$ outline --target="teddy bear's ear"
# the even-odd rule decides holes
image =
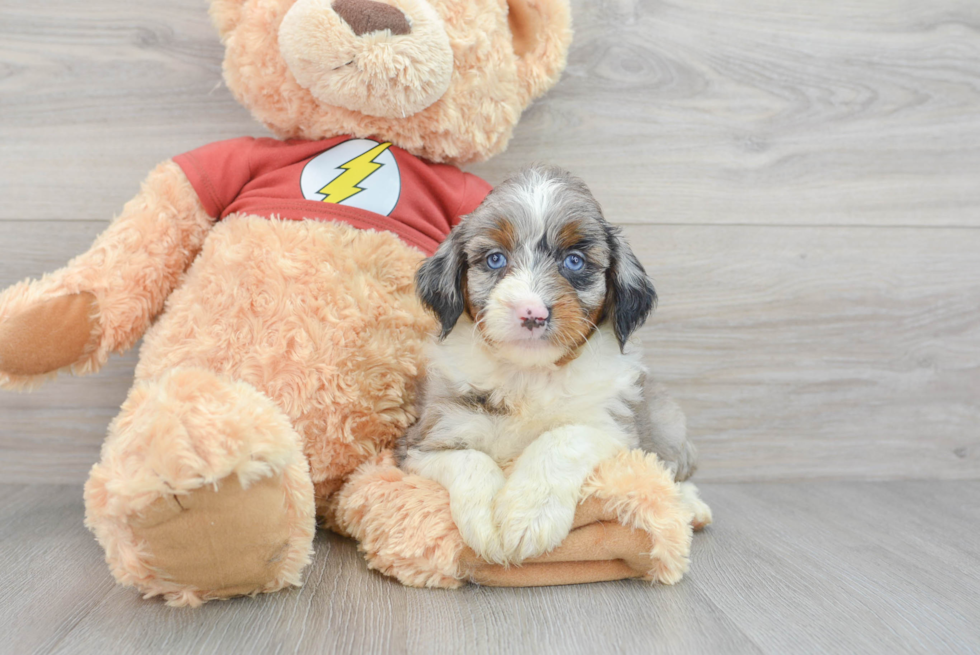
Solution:
[[[518,73],[524,89],[526,103],[543,94],[556,83],[565,65],[568,48],[571,40],[571,19],[567,0],[507,0],[508,10],[508,21],[512,35],[514,51],[518,58]]]
[[[222,38],[237,25],[241,17],[242,9],[248,0],[211,0],[209,12],[212,20]]]

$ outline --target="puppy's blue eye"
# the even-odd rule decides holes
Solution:
[[[584,267],[585,261],[582,256],[573,253],[566,256],[564,262],[564,266],[570,270],[575,271],[579,271]]]
[[[506,257],[502,253],[496,252],[488,255],[486,261],[489,268],[497,270],[504,267],[507,263]]]

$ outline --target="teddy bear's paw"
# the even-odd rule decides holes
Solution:
[[[142,512],[131,517],[129,525],[137,541],[141,543],[165,597],[173,603],[190,594],[202,599],[219,598],[276,590],[299,580],[285,580],[283,573],[292,566],[288,560],[297,556],[295,544],[290,543],[296,517],[291,515],[286,500],[286,488],[281,475],[264,478],[244,486],[236,475],[231,475],[215,484],[202,487],[191,492],[161,497]]]
[[[512,479],[498,494],[494,502],[494,522],[498,525],[504,551],[511,562],[517,562],[536,557],[550,551],[560,545],[571,530],[578,500],[577,496],[562,497],[559,493],[542,493],[538,487]]]
[[[18,312],[0,311],[0,386],[4,386],[5,379],[10,377],[10,386],[17,386],[12,383],[34,376],[44,375],[80,363],[97,348],[99,327],[95,317],[98,313],[98,305],[94,294],[84,293],[57,296],[29,304]]]
[[[195,605],[209,599],[269,591],[300,583],[300,573],[309,561],[315,525],[313,487],[299,437],[280,408],[252,386],[199,368],[183,367],[170,371],[156,380],[138,381],[110,429],[99,464],[93,467],[86,488],[86,523],[103,546],[114,575],[121,583],[134,585],[149,596],[163,595],[173,605]]]

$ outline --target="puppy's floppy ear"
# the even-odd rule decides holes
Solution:
[[[622,351],[633,332],[641,326],[655,306],[657,301],[656,292],[643,267],[621,234],[618,227],[608,226],[607,231],[611,253],[611,263],[608,273],[608,302],[612,305],[607,311],[613,323],[616,336]]]
[[[463,245],[460,226],[456,226],[440,246],[435,254],[423,262],[416,275],[417,293],[422,303],[435,313],[441,323],[441,333],[440,338],[444,338],[451,332],[465,307],[464,291],[463,287],[467,263]]]

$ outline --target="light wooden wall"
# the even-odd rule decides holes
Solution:
[[[788,0],[576,1],[573,5],[577,29],[566,75],[558,87],[526,113],[507,153],[472,169],[494,183],[526,162],[547,161],[567,166],[587,180],[613,220],[623,225],[660,291],[661,307],[643,333],[651,364],[680,400],[702,453],[701,481],[980,477],[980,147],[980,2],[945,0],[940,6],[911,0]],[[217,139],[266,134],[220,83],[221,50],[201,0],[0,1],[0,286],[53,269],[85,248],[159,160]],[[106,427],[130,386],[135,354],[115,358],[97,377],[61,379],[33,395],[0,394],[0,476],[6,481],[81,481],[96,458]]]

